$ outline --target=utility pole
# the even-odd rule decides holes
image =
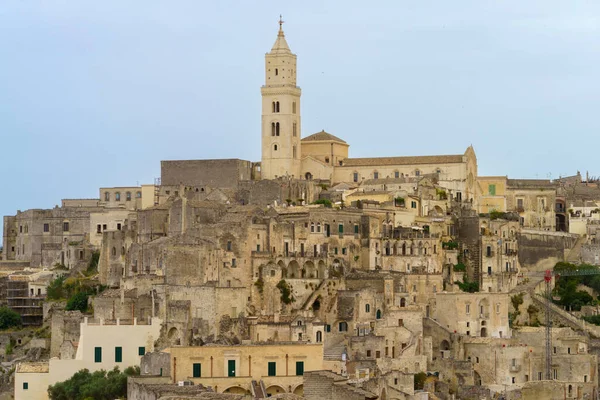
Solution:
[[[546,339],[545,347],[546,355],[545,366],[546,380],[551,380],[552,353],[551,352],[552,343],[551,332],[551,315],[550,317],[551,310],[550,306],[551,296],[551,291],[552,271],[547,270],[544,276],[546,287],[546,314],[545,318],[546,322],[545,331],[545,341]]]

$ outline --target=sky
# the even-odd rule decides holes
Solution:
[[[160,174],[160,160],[175,159],[232,158],[260,161],[260,87],[264,82],[264,56],[276,39],[279,15],[283,14],[285,36],[293,52],[298,55],[297,81],[302,90],[302,137],[324,129],[350,143],[350,157],[459,154],[472,144],[478,157],[479,175],[507,175],[513,178],[555,178],[580,172],[600,175],[597,159],[600,142],[600,1],[554,0],[505,1],[467,0],[441,1],[283,1],[113,0],[93,1],[3,0],[0,9],[0,166],[2,173],[1,215],[14,215],[17,210],[54,207],[63,198],[97,198],[99,188],[152,183]]]

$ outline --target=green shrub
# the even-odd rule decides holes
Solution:
[[[126,398],[127,394],[127,376],[139,375],[139,367],[128,367],[124,372],[120,372],[117,366],[113,370],[109,371],[102,370],[91,373],[86,368],[75,373],[72,377],[65,381],[56,383],[48,388],[48,395],[51,400],[84,400],[88,399],[101,400],[111,400],[119,398]]]
[[[427,374],[423,372],[420,372],[414,375],[414,389],[417,390],[423,390],[425,381],[427,377]]]
[[[476,282],[471,282],[466,275],[464,275],[463,280],[463,282],[455,281],[455,282],[459,287],[461,291],[471,293],[478,292],[479,290],[479,284]]]
[[[311,204],[321,204],[325,206],[326,208],[330,208],[332,207],[332,203],[330,200],[326,199],[319,199],[315,201]]]
[[[66,305],[65,309],[68,311],[78,310],[84,313],[88,310],[88,299],[89,295],[85,292],[78,292],[69,298]]]
[[[11,309],[7,307],[3,306],[4,307],[0,307],[0,330],[21,326],[21,315]]]
[[[458,243],[454,241],[449,241],[447,242],[442,242],[442,245],[443,249],[449,250],[453,250],[458,248]]]
[[[263,294],[264,286],[264,281],[261,276],[255,283],[255,285],[260,294]]]
[[[281,301],[285,304],[290,304],[294,301],[295,301],[294,297],[292,295],[291,289],[290,287],[285,280],[280,280],[277,285],[276,287],[280,290],[281,296]]]
[[[457,263],[459,264],[454,265],[453,270],[456,272],[465,272],[466,270],[466,265],[462,263]]]

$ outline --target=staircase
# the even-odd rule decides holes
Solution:
[[[304,303],[302,307],[303,310],[307,310],[311,307],[314,302],[323,291],[324,286],[326,289],[326,284],[328,281],[327,279],[323,279],[319,285],[307,299]],[[326,298],[326,295],[321,297]]]
[[[581,261],[581,251],[583,244],[585,244],[586,240],[586,236],[585,235],[581,235],[577,240],[575,244],[571,250],[569,252],[566,258],[566,261],[573,264],[579,264]]]
[[[264,386],[264,384],[262,380],[258,382],[256,380],[252,380],[251,383],[251,390],[253,398],[254,399],[262,399],[267,398],[266,390]]]
[[[324,347],[323,359],[329,361],[342,360],[342,354],[345,350],[346,346],[344,338],[340,338],[342,339],[336,343],[332,344],[327,343],[327,346]]]

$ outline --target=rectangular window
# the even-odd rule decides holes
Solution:
[[[231,266],[232,264],[232,268],[236,268],[237,264],[236,265],[236,260],[234,257],[232,260]]]
[[[338,232],[339,234],[343,234],[344,232],[344,226],[343,224],[339,224],[338,227]]]
[[[28,382],[23,382],[23,390],[28,390]]]
[[[337,255],[338,253],[338,249],[336,246],[334,249],[334,254]]]
[[[115,362],[122,362],[122,347],[115,347]]]
[[[45,232],[49,232],[49,224],[47,223],[46,222],[43,226],[43,231]]]
[[[380,351],[376,351],[376,358],[380,358],[381,356]]]
[[[496,185],[494,184],[489,184],[488,187],[488,191],[489,195],[494,196],[496,195]]]
[[[236,367],[235,360],[228,360],[228,377],[235,377],[236,375]]]
[[[378,172],[374,172],[373,177],[374,175],[374,179],[378,179],[378,174],[379,176]]]
[[[229,241],[227,243],[227,251],[231,251],[232,247],[232,243],[233,242]]]
[[[297,361],[296,364],[296,376],[302,376],[304,373],[304,362],[302,361]]]
[[[256,247],[256,251],[259,252],[260,252],[260,244],[257,244]]]
[[[329,324],[325,325],[325,332],[331,332],[331,326],[332,325]]]
[[[117,230],[119,230],[119,232],[122,228],[122,224],[121,223],[117,223]]]
[[[201,363],[194,363],[193,366],[193,376],[194,378],[198,378],[201,377]]]
[[[355,224],[354,227],[354,234],[358,234],[359,232],[359,225]]]
[[[95,347],[94,352],[94,362],[97,363],[101,363],[102,361],[102,348],[100,347]]]
[[[524,201],[521,197],[520,199],[517,199],[517,208],[519,211],[524,210]]]
[[[297,135],[297,124],[295,121],[293,124],[293,136],[296,137]]]
[[[102,233],[102,228],[101,224],[98,224],[97,227],[97,233],[100,233],[98,234]]]
[[[411,208],[415,209],[417,208],[417,204],[416,201],[411,201]]]
[[[68,232],[69,230],[69,222],[64,222],[63,225],[63,230],[64,232]]]
[[[107,224],[103,224],[102,228],[104,232],[105,231],[107,230]]]
[[[356,172],[354,173],[353,174],[353,182],[358,182],[358,173]]]
[[[470,306],[468,303],[466,306],[466,314],[470,314]]]
[[[140,346],[139,348],[138,346],[138,355],[140,356],[144,356],[145,354],[145,348],[144,346]]]
[[[268,362],[268,376],[276,376],[276,362]]]
[[[394,176],[396,177],[394,178],[399,178],[399,171],[395,171]]]
[[[346,248],[342,248],[342,254],[345,255],[347,251],[347,249]]]

